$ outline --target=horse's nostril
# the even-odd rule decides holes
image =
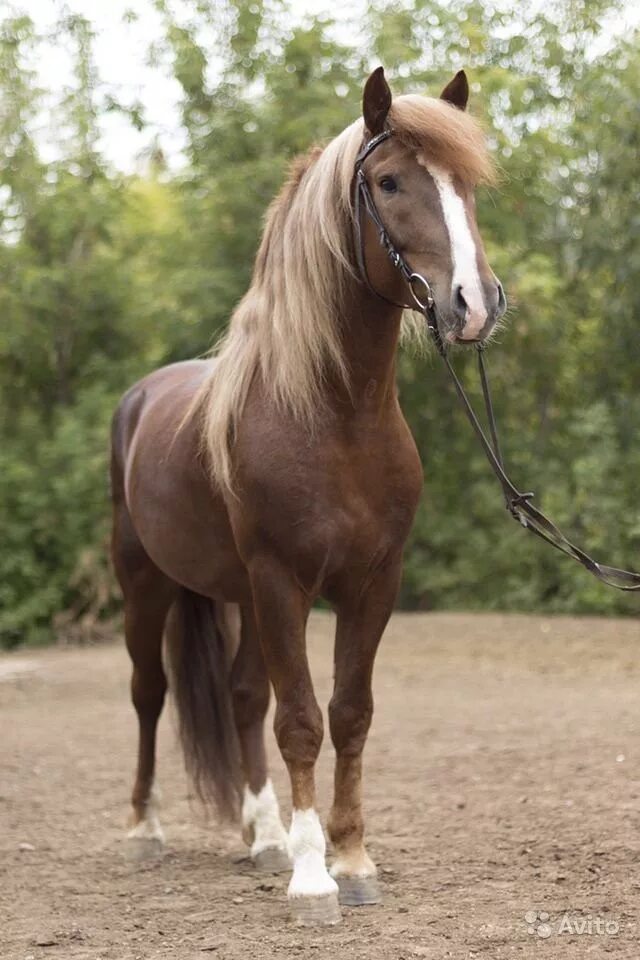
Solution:
[[[455,315],[460,321],[464,322],[466,318],[468,307],[467,303],[462,292],[462,285],[458,284],[453,288],[452,299],[452,308]]]

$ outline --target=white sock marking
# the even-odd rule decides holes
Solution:
[[[336,878],[342,876],[357,877],[361,878],[370,877],[375,877],[377,874],[377,868],[367,853],[363,845],[347,853],[337,855],[330,871],[332,877]]]
[[[325,863],[326,844],[323,831],[316,811],[312,808],[305,810],[293,810],[289,839],[289,853],[293,861],[293,873],[288,889],[288,897],[315,896],[325,896],[338,892],[338,886],[328,873]]]
[[[127,839],[140,839],[157,840],[164,845],[165,839],[164,834],[157,813],[156,798],[153,793],[146,806],[144,818],[131,828],[127,834]]]
[[[254,857],[265,849],[274,848],[287,850],[287,834],[281,820],[279,806],[271,780],[268,779],[257,795],[245,785],[242,809],[242,822],[244,830],[253,830],[253,841],[251,845],[251,855]]]
[[[425,164],[437,187],[450,240],[453,265],[452,290],[459,284],[468,307],[462,334],[463,339],[476,339],[487,320],[487,312],[477,265],[477,254],[476,247],[470,228],[463,200],[455,190],[451,173],[433,164]]]

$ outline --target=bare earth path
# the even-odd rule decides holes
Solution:
[[[295,929],[289,922],[285,899],[286,877],[259,876],[241,858],[243,849],[233,829],[206,822],[187,792],[169,710],[161,722],[160,775],[168,853],[162,862],[136,868],[123,860],[122,844],[133,765],[134,715],[128,701],[128,662],[122,643],[88,649],[51,649],[0,657],[0,960],[159,960],[232,960],[274,957],[403,958],[583,958],[609,956],[640,959],[640,625],[633,621],[480,615],[395,615],[385,638],[376,668],[376,712],[366,757],[366,805],[371,853],[382,869],[383,906],[345,910],[342,926],[321,932]],[[331,617],[317,613],[311,620],[309,643],[319,698],[326,706],[331,684]],[[318,772],[322,812],[328,808],[332,755],[326,743]],[[272,744],[273,777],[289,817],[283,766]],[[529,911],[548,912],[549,920],[524,921]]]

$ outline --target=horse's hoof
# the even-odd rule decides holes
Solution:
[[[334,878],[339,886],[339,903],[348,906],[360,906],[380,903],[382,899],[378,880],[376,875],[360,877],[343,875]]]
[[[125,857],[129,862],[138,863],[145,861],[160,859],[164,854],[165,849],[163,840],[158,837],[128,836],[125,842]]]
[[[306,927],[334,925],[342,921],[341,913],[336,892],[321,896],[294,896],[289,898],[289,902],[292,916],[297,925]]]
[[[277,847],[270,847],[262,850],[253,856],[252,860],[256,869],[262,872],[269,873],[278,873],[291,872],[292,866],[287,852],[285,849]]]

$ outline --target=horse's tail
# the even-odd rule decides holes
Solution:
[[[213,802],[221,816],[226,819],[237,819],[240,793],[240,770],[239,751],[231,700],[228,654],[224,637],[217,623],[215,603],[210,599],[181,587],[168,619],[167,636],[167,655],[171,687],[177,707],[180,737],[187,771],[200,798],[206,803]]]

